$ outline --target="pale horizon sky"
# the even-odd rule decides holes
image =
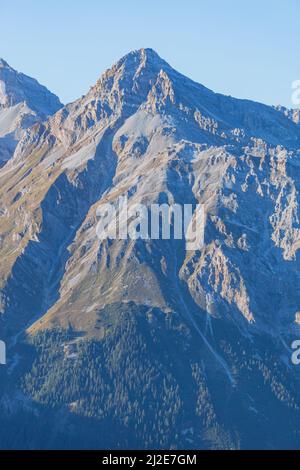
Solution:
[[[37,0],[0,0],[0,56],[16,69],[33,77],[59,96],[62,102],[66,103],[74,100],[86,93],[104,71],[129,51],[143,47],[151,47],[177,70],[214,91],[275,105],[281,104],[291,108],[292,82],[300,79],[299,47],[300,43],[300,0],[254,0],[250,1],[230,0],[188,0],[182,1],[172,0],[133,0],[106,2],[99,0],[45,0],[41,2]]]

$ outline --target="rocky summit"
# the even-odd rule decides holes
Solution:
[[[0,170],[0,338],[7,344],[7,366],[0,368],[0,409],[4,425],[0,432],[1,448],[197,448],[202,449],[299,448],[299,368],[291,362],[292,342],[300,335],[299,202],[300,174],[300,126],[297,112],[218,94],[180,74],[149,48],[131,52],[104,73],[83,98],[65,106],[31,79],[15,74],[4,61],[0,61],[0,133],[3,121],[7,137],[22,128],[19,113],[28,108],[30,117],[7,164]],[[188,252],[183,239],[99,239],[96,234],[98,206],[108,202],[114,205],[125,194],[131,204],[201,204],[205,211],[204,245]],[[0,160],[7,160],[6,150],[2,151],[0,138]]]

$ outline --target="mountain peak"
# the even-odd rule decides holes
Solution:
[[[124,67],[129,74],[133,72],[134,76],[138,76],[142,70],[153,71],[157,73],[162,69],[169,70],[171,69],[170,65],[163,59],[159,56],[157,52],[150,48],[139,48],[141,49],[134,50],[126,54],[113,65],[107,72],[110,73],[114,73],[122,67]]]
[[[8,368],[0,369],[0,406],[2,422],[9,424],[7,438],[0,429],[0,449],[5,442],[24,447],[61,447],[61,435],[66,435],[65,445],[74,448],[84,442],[85,447],[180,448],[255,448],[259,441],[267,448],[299,446],[298,424],[300,417],[299,378],[291,364],[290,339],[298,337],[300,325],[299,265],[300,243],[300,128],[288,118],[291,112],[217,94],[181,75],[150,49],[139,49],[126,55],[105,72],[89,93],[23,134],[12,159],[0,173],[0,336],[8,345]],[[46,102],[37,82],[8,68],[0,68],[0,93],[40,105]],[[0,137],[4,122],[14,122],[16,108],[5,107],[0,112]],[[47,428],[35,425],[46,417],[50,419],[51,439],[44,443]],[[277,428],[280,419],[286,433],[281,441]],[[14,434],[20,420],[22,433]],[[4,135],[11,136],[11,126]]]
[[[34,79],[17,71],[8,64],[4,59],[0,58],[0,113],[1,117],[0,122],[0,167],[12,156],[17,144],[24,134],[25,129],[29,128],[35,123],[45,119],[50,115],[54,114],[62,105],[57,96],[52,93]]]
[[[55,112],[62,106],[57,96],[54,95],[36,80],[12,68],[4,59],[0,58],[0,104],[5,107],[10,107],[22,102],[26,102],[30,109],[31,109],[38,114],[42,115],[43,118]]]
[[[121,101],[123,96],[130,96],[130,100],[140,105],[146,98],[152,86],[155,82],[161,70],[169,74],[173,70],[170,65],[166,62],[151,48],[143,48],[129,52],[103,73],[87,95],[88,99],[94,100],[95,96],[101,96],[101,100],[106,99],[104,95],[112,94],[111,98],[114,102],[118,95],[118,102]]]
[[[0,56],[0,68],[10,68],[9,64],[2,58]]]
[[[157,63],[155,64],[161,63],[166,64],[166,63],[159,55],[154,49],[150,48],[141,48],[137,50],[132,52],[132,54],[136,54],[137,55],[141,58],[145,60],[150,64],[151,63]]]

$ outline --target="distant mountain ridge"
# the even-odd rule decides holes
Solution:
[[[18,142],[22,135],[24,130],[38,121],[44,120],[50,115],[55,113],[62,105],[57,96],[48,91],[45,87],[39,84],[36,80],[18,72],[9,66],[7,62],[0,58],[0,164],[8,160],[12,155]]]

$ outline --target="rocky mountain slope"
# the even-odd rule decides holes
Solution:
[[[283,114],[294,122],[299,125],[300,123],[300,110],[298,109],[289,109],[285,107],[281,106],[277,106],[275,109],[282,112]]]
[[[21,73],[19,73],[7,64],[4,60],[0,58],[0,165],[3,165],[12,155],[18,142],[24,133],[24,130],[38,121],[44,120],[50,115],[54,114],[62,105],[58,98],[35,80]]]
[[[13,432],[22,414],[25,439],[22,446],[63,447],[197,447],[201,448],[294,447],[298,445],[299,371],[291,363],[291,343],[299,331],[299,249],[300,243],[299,210],[300,127],[286,112],[268,106],[217,94],[181,75],[149,48],[129,53],[104,74],[84,97],[64,107],[43,123],[38,122],[22,137],[12,158],[0,172],[1,335],[9,346],[9,367],[3,373],[2,406],[16,421],[7,418]],[[185,240],[99,240],[96,235],[97,209],[103,202],[117,203],[119,196],[128,195],[129,203],[160,203],[201,204],[205,207],[204,247],[186,252]],[[43,427],[43,443],[32,429],[31,414],[56,422],[50,434]],[[21,446],[10,434],[5,441],[8,447]],[[84,431],[85,439],[81,440],[79,430]]]

